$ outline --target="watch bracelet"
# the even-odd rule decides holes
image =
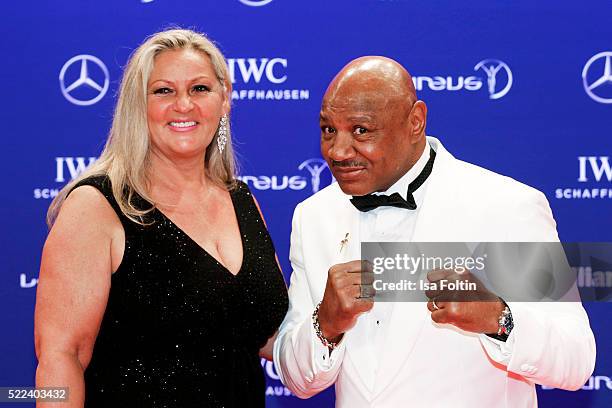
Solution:
[[[509,335],[513,328],[513,320],[511,311],[509,307],[506,302],[500,299],[503,303],[504,307],[498,320],[498,328],[497,335],[500,336],[504,335],[507,336]]]

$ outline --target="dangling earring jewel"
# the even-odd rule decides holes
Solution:
[[[218,136],[217,141],[219,152],[222,153],[224,149],[227,142],[227,129],[228,119],[227,115],[224,114],[221,118],[220,120],[220,124],[218,132]]]

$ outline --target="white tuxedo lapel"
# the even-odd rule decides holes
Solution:
[[[329,196],[328,201],[321,205],[319,210],[327,215],[322,217],[308,230],[319,256],[310,268],[320,271],[320,285],[313,295],[315,302],[320,301],[324,295],[328,269],[333,265],[361,259],[361,248],[359,211],[350,202],[350,196],[344,194],[337,185],[331,187],[338,190]],[[357,324],[344,335],[343,341],[346,345],[346,351],[361,380],[363,389],[369,389],[372,385],[366,386],[366,374],[372,371],[362,344],[364,327],[359,318]],[[350,364],[344,361],[344,370]]]
[[[326,235],[325,239],[332,239],[328,244],[333,250],[331,258],[328,260],[329,266],[361,259],[360,213],[350,202],[350,196],[339,193],[344,195],[343,199],[329,203],[333,206],[338,205],[333,213],[334,226],[332,235]],[[349,361],[344,361],[345,370],[349,364],[355,369],[362,384],[362,388],[371,392],[374,385],[372,359],[372,350],[364,340],[368,337],[367,313],[358,317],[356,325],[346,333],[343,340],[346,344],[346,351]]]
[[[331,266],[335,264],[348,262],[348,261],[360,259],[361,251],[360,244],[359,211],[350,204],[350,196],[343,194],[337,185],[336,187],[341,197],[336,196],[329,202],[327,207],[322,207],[320,212],[328,212],[329,216],[322,218],[324,224],[320,226],[325,232],[315,239],[326,242],[326,259],[322,260]]]
[[[368,329],[367,324],[367,314],[364,314],[359,317],[355,326],[348,331],[345,335],[346,351],[358,374],[365,388],[372,392],[373,383],[370,378],[370,374],[373,370],[370,359],[371,358],[369,345],[363,341],[366,335]],[[361,247],[359,211],[348,202],[338,218],[337,228],[338,245],[343,247],[335,263],[343,263],[361,259]],[[344,245],[339,244],[342,240],[346,240]]]
[[[375,396],[383,392],[399,373],[412,351],[429,316],[425,303],[415,302],[396,302],[394,304],[384,346],[380,353],[380,363],[375,384]],[[430,242],[438,240],[445,227],[446,222],[439,212],[444,210],[443,205],[448,205],[448,197],[444,198],[449,186],[448,166],[453,157],[442,146],[437,139],[427,138],[437,154],[433,169],[428,181],[427,188],[419,213],[411,241],[416,242]],[[416,356],[412,358],[427,358],[427,356]]]
[[[459,187],[453,182],[452,167],[452,163],[454,158],[441,144],[437,139],[428,137],[428,140],[437,153],[432,172],[428,180],[427,190],[424,197],[413,235],[412,242],[435,242],[449,240],[447,234],[452,227],[454,218],[461,215],[454,211],[453,199],[458,196],[453,192]]]

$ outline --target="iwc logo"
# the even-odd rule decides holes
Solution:
[[[228,58],[228,67],[231,80],[235,85],[232,94],[232,100],[251,100],[274,101],[299,100],[305,100],[309,99],[309,90],[301,88],[291,88],[284,85],[288,80],[288,72],[289,62],[287,58],[277,57],[262,57],[258,58],[252,57],[245,58],[240,56],[239,58]]]
[[[96,161],[97,157],[55,157],[56,176],[54,182],[63,184],[72,180],[77,177]],[[35,199],[54,199],[59,193],[61,189],[61,185],[56,184],[54,185],[34,188],[33,195]]]
[[[555,199],[612,199],[612,164],[609,156],[577,156],[578,166],[578,176],[577,180],[578,184],[564,186],[555,189]]]

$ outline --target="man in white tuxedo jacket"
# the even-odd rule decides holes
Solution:
[[[381,303],[364,296],[371,288],[362,269],[360,247],[361,241],[464,242],[558,242],[556,226],[545,196],[531,187],[454,158],[437,139],[425,136],[427,107],[417,99],[410,74],[395,61],[382,57],[363,57],[349,63],[333,80],[324,97],[321,113],[321,151],[337,181],[298,205],[293,218],[290,256],[293,268],[289,291],[290,307],[274,346],[274,360],[282,382],[295,394],[304,399],[336,384],[336,407],[537,407],[535,383],[571,390],[579,389],[593,372],[596,348],[586,313],[579,302],[538,303],[502,302],[437,302],[435,297],[427,303],[405,302]],[[393,195],[394,203],[373,207],[353,205],[350,196],[371,199],[371,193]]]

